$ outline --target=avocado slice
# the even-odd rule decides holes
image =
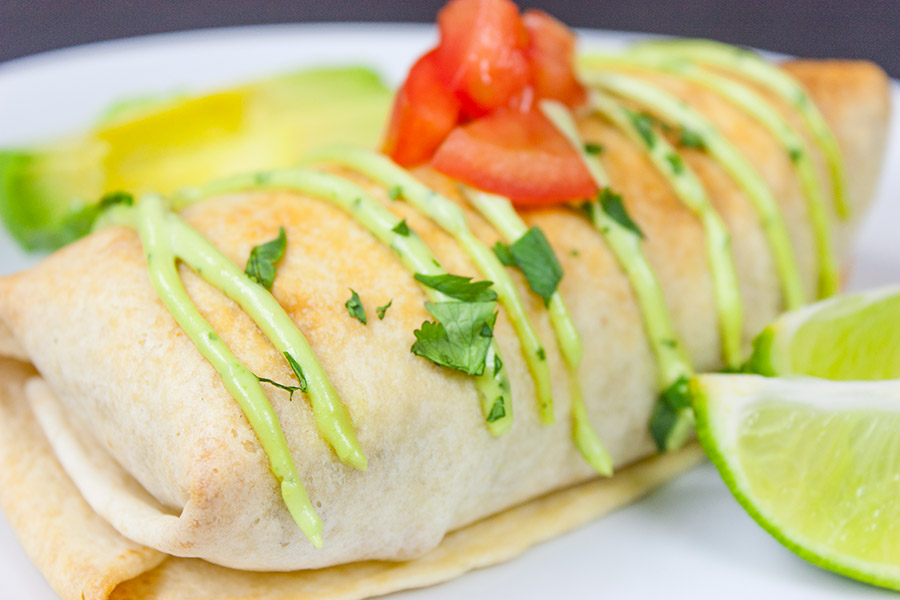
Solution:
[[[374,147],[377,143],[389,111],[392,94],[375,72],[359,67],[307,70],[200,96],[173,96],[125,100],[110,107],[95,126],[87,132],[40,147],[0,151],[0,218],[20,245],[27,250],[53,250],[88,233],[97,214],[96,203],[106,193],[122,190],[137,194],[153,191],[165,194],[185,186],[198,185],[215,178],[253,170],[291,166],[314,147],[322,144],[345,143]]]

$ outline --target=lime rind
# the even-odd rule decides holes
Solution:
[[[781,524],[769,506],[755,497],[739,460],[734,459],[740,454],[737,448],[737,431],[743,406],[761,398],[761,392],[768,384],[772,390],[784,385],[807,388],[804,394],[813,396],[809,405],[815,405],[818,400],[809,390],[811,386],[841,386],[844,390],[839,396],[847,395],[846,408],[850,409],[857,398],[853,391],[890,387],[890,393],[875,399],[885,405],[891,404],[900,418],[900,382],[861,383],[827,382],[820,380],[772,380],[756,376],[706,375],[691,380],[691,390],[694,402],[697,435],[704,449],[737,501],[763,529],[794,553],[815,565],[836,573],[874,585],[900,591],[900,566],[873,562],[835,551],[826,545],[799,534],[792,533],[790,525]]]

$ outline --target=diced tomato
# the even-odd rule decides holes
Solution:
[[[537,97],[559,100],[573,108],[585,102],[586,94],[584,88],[577,79],[574,71],[575,51],[575,39],[574,32],[561,22],[540,10],[527,10],[522,18],[525,27],[529,33],[530,39],[526,54],[531,66],[531,81]]]
[[[382,150],[400,165],[411,166],[428,161],[458,121],[460,113],[460,103],[453,92],[449,91],[440,81],[436,50],[432,50],[419,59],[412,67],[402,87],[398,90]]]
[[[595,193],[597,188],[576,151],[545,117],[535,110],[524,114],[511,110],[501,110],[453,130],[434,156],[432,164],[437,170],[477,188],[509,197],[518,206],[537,206],[589,197]]]
[[[535,96],[535,90],[531,85],[527,85],[514,95],[507,104],[505,108],[517,111],[521,113],[527,113],[532,109],[537,99]]]
[[[438,59],[444,83],[455,92],[462,103],[464,113],[470,117],[477,117],[507,105],[511,97],[523,88],[530,79],[530,68],[525,53],[528,43],[528,33],[521,20],[517,6],[509,0],[451,0],[438,14],[440,41],[438,48]]]

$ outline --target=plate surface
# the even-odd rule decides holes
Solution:
[[[753,598],[831,599],[888,597],[888,592],[858,584],[811,566],[788,551],[756,525],[735,502],[711,465],[705,464],[639,502],[579,530],[541,545],[512,562],[469,574],[451,583],[395,595],[404,600],[527,598]],[[428,26],[322,24],[261,26],[169,34],[108,42],[49,53],[0,64],[0,147],[34,142],[84,128],[114,99],[158,92],[204,90],[307,66],[361,64],[374,67],[392,82],[398,82],[414,58],[435,42],[435,31]],[[891,124],[890,145],[877,202],[859,234],[851,285],[855,289],[900,281],[900,238],[895,231],[900,220],[900,126],[896,120]],[[6,521],[0,515],[0,598],[39,600],[58,599],[24,553]],[[4,231],[0,231],[0,274],[17,271],[37,261],[37,257],[22,254]],[[598,31],[581,31],[581,48],[619,46],[633,35]],[[894,107],[900,106],[900,86],[893,84]]]

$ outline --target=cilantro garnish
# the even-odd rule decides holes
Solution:
[[[665,157],[668,163],[671,165],[673,173],[680,174],[684,172],[684,164],[683,160],[681,156],[675,153],[668,153]]]
[[[497,293],[490,288],[494,283],[490,281],[471,281],[472,277],[465,277],[451,274],[431,275],[416,273],[415,279],[429,288],[436,290],[449,297],[464,302],[489,302],[497,299]]]
[[[699,149],[701,150],[705,148],[705,142],[700,134],[686,127],[682,127],[679,143],[683,147]]]
[[[510,267],[515,266],[515,260],[510,249],[510,247],[502,242],[498,241],[492,249],[494,253],[503,265]]]
[[[503,396],[498,396],[495,400],[489,413],[486,418],[486,421],[492,423],[506,416],[505,404]]]
[[[636,130],[648,148],[653,148],[655,144],[655,134],[653,130],[653,118],[646,114],[628,111],[628,116]]]
[[[425,307],[437,322],[424,321],[420,329],[414,331],[416,341],[410,351],[439,365],[456,369],[471,375],[480,375],[484,372],[486,357],[493,335],[493,327],[497,315],[495,311],[498,294],[491,289],[492,281],[473,281],[469,278],[450,274],[428,275],[417,273],[415,279],[426,286],[458,301],[432,303],[426,302]]]
[[[793,147],[789,149],[789,157],[792,163],[796,163],[803,157],[803,152],[800,148]]]
[[[295,386],[285,385],[272,380],[267,378],[256,376],[257,380],[262,383],[267,383],[273,386],[289,392],[289,401],[292,401],[294,393],[301,390],[301,387]]]
[[[689,381],[687,377],[681,376],[661,393],[654,408],[650,423],[650,432],[659,450],[663,451],[667,448],[669,435],[680,420],[682,411],[691,408],[691,399]]]
[[[596,202],[590,200],[586,200],[580,204],[580,208],[591,222],[594,222],[595,218]]]
[[[277,238],[268,242],[256,246],[252,249],[245,268],[245,273],[254,281],[270,291],[276,274],[275,264],[283,257],[286,246],[286,238],[285,229],[281,227]]]
[[[296,361],[291,354],[285,351],[284,355],[291,368],[298,380],[299,390],[305,393],[308,388],[308,384],[302,369],[300,365]]]
[[[563,275],[562,268],[556,256],[542,231],[536,227],[532,227],[515,242],[508,246],[498,242],[494,248],[494,252],[502,263],[508,266],[516,266],[522,271],[530,288],[548,304],[550,299],[555,292]]]
[[[392,298],[386,305],[380,306],[376,308],[376,312],[379,320],[383,320],[387,311],[392,305]]]
[[[604,151],[604,147],[600,144],[588,142],[584,144],[584,150],[587,154],[594,155],[594,156],[599,155]]]
[[[425,307],[438,322],[427,321],[423,322],[421,328],[414,331],[416,341],[411,348],[411,352],[438,365],[456,369],[471,375],[480,375],[484,373],[486,357],[493,335],[493,326],[497,316],[495,300],[484,302],[448,302],[434,303],[426,302]]]
[[[410,230],[405,219],[403,219],[394,227],[393,227],[391,231],[407,238],[410,234]]]
[[[358,295],[355,291],[351,289],[351,297],[346,301],[345,306],[350,316],[358,320],[363,324],[367,324],[367,319],[364,308]]]
[[[613,220],[639,237],[644,238],[644,234],[637,224],[630,217],[625,207],[621,196],[617,194],[607,187],[598,192],[598,202],[605,213]]]
[[[99,201],[98,205],[98,209],[102,211],[112,206],[122,204],[120,205],[131,206],[134,204],[134,196],[130,193],[123,191],[113,191],[103,195]]]

